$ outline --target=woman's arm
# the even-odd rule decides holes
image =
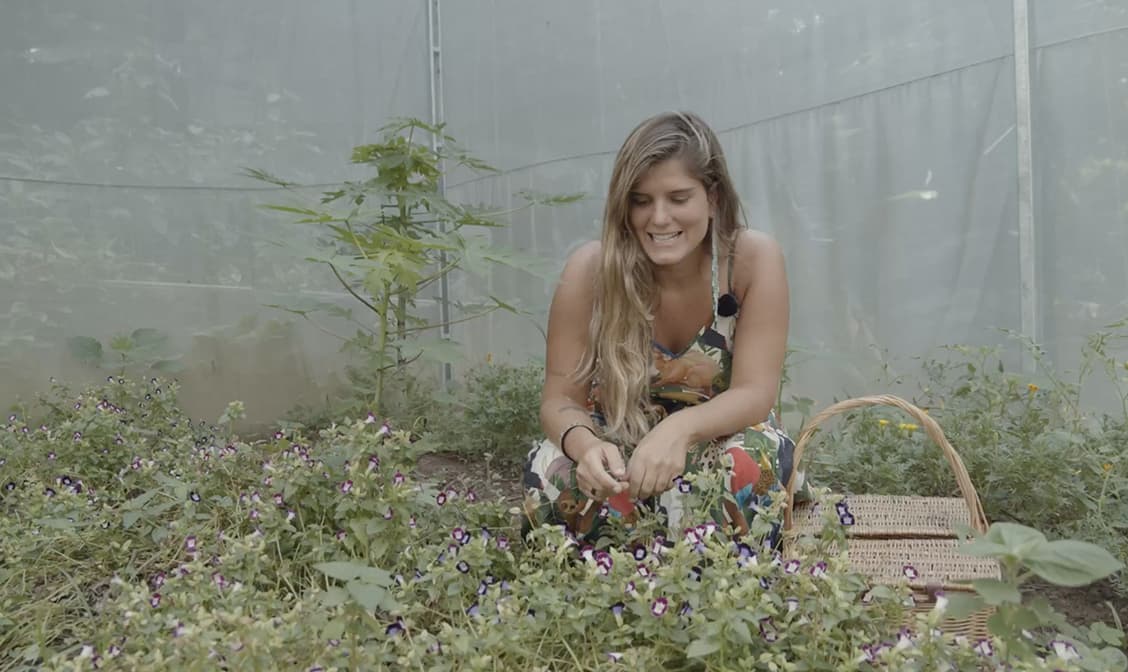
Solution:
[[[601,440],[586,407],[590,381],[576,380],[575,374],[590,343],[589,328],[595,301],[595,279],[600,263],[600,243],[591,242],[576,250],[567,261],[550,307],[547,336],[545,377],[540,414],[541,426],[547,437],[577,464],[577,477],[581,490],[597,496],[605,496],[619,492],[626,487],[615,479],[626,475],[617,447]],[[559,445],[561,435],[569,429],[564,445]]]

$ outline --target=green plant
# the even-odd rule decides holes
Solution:
[[[439,445],[445,449],[477,457],[487,454],[500,461],[512,463],[523,461],[534,440],[542,436],[539,418],[541,389],[545,370],[539,362],[516,366],[488,361],[468,371],[464,380],[449,398],[449,402],[437,406],[438,413],[432,413],[428,422]]]
[[[134,369],[147,370],[164,374],[176,373],[182,369],[180,357],[169,354],[167,334],[159,330],[150,328],[138,328],[127,334],[120,334],[108,340],[106,348],[98,339],[87,336],[75,336],[67,340],[68,349],[73,357],[79,361],[90,366],[106,369],[115,369],[121,374]]]
[[[387,377],[422,357],[446,361],[458,356],[448,339],[426,340],[420,334],[483,316],[497,310],[518,312],[517,308],[493,296],[439,307],[438,317],[420,303],[444,281],[458,274],[484,274],[497,264],[533,273],[543,272],[542,260],[493,245],[480,233],[501,225],[497,219],[515,210],[493,212],[448,201],[441,187],[444,169],[455,166],[474,171],[490,171],[494,169],[461,150],[443,128],[414,119],[397,120],[381,128],[382,141],[353,149],[352,162],[375,169],[375,176],[362,181],[350,181],[324,194],[319,208],[269,204],[268,208],[301,216],[300,222],[321,226],[322,254],[307,257],[312,261],[327,266],[341,286],[374,317],[375,325],[353,318],[352,311],[325,305],[319,307],[337,317],[349,320],[358,330],[347,342],[352,349],[367,356],[376,374],[373,402],[377,411],[383,413],[383,393]],[[540,197],[527,195],[529,205],[567,203],[579,197]],[[248,175],[286,188],[293,184],[259,170],[247,170]],[[305,318],[310,311],[290,309]],[[442,140],[433,147],[431,138]]]
[[[76,392],[61,385],[0,427],[0,670],[88,670],[96,667],[142,669],[388,669],[469,670],[517,669],[844,670],[994,670],[1005,662],[1013,670],[1079,670],[1085,662],[1054,646],[1061,634],[1037,631],[1026,650],[1008,649],[1000,638],[968,643],[944,632],[944,611],[932,611],[902,630],[907,586],[870,587],[826,544],[814,544],[803,557],[781,559],[754,539],[732,540],[703,516],[691,518],[678,538],[656,539],[649,520],[619,531],[620,544],[593,548],[553,527],[538,529],[522,544],[506,505],[412,479],[419,442],[371,415],[341,419],[312,437],[285,429],[251,445],[209,423],[189,421],[176,407],[174,383],[118,379]],[[691,474],[690,511],[707,512],[724,488],[724,470]],[[240,415],[238,403],[228,407],[227,420]]]
[[[993,523],[987,532],[962,548],[962,552],[972,556],[991,558],[998,561],[1002,570],[1002,579],[980,579],[973,583],[974,595],[953,594],[948,598],[950,615],[961,618],[990,605],[995,610],[988,622],[989,630],[1006,645],[1000,654],[1004,662],[1013,656],[1030,655],[1037,647],[1027,633],[1038,628],[1050,628],[1071,634],[1071,641],[1059,641],[1055,644],[1063,657],[1076,657],[1082,669],[1098,672],[1128,667],[1128,658],[1118,647],[1125,645],[1124,632],[1098,622],[1084,631],[1069,625],[1045,598],[1035,598],[1025,604],[1019,588],[1035,575],[1054,585],[1073,587],[1088,585],[1123,569],[1125,565],[1099,546],[1075,540],[1049,541],[1042,533],[1025,526],[1008,523]]]

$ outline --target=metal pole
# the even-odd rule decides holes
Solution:
[[[1036,232],[1035,228],[1032,149],[1030,35],[1029,0],[1013,0],[1014,26],[1014,45],[1018,202],[1018,222],[1022,333],[1040,345],[1041,335],[1038,297]],[[1028,373],[1032,373],[1035,366],[1034,358],[1028,350],[1023,353],[1023,369]]]
[[[429,75],[430,85],[430,121],[434,126],[444,123],[445,115],[443,97],[440,0],[427,0],[429,57],[430,61]],[[449,284],[445,273],[439,281],[440,332],[441,337],[446,340],[451,339],[451,327]],[[441,367],[440,381],[444,391],[448,389],[452,378],[452,366],[444,362]],[[445,170],[445,161],[439,160],[439,170],[438,187],[440,194],[445,196],[446,189]],[[443,137],[439,134],[432,134],[431,142],[432,150],[438,153],[443,147]],[[440,253],[440,265],[445,267],[447,262],[446,253]],[[446,223],[440,222],[440,232],[446,233]]]

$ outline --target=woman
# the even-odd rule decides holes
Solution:
[[[568,259],[550,308],[541,424],[548,438],[531,450],[525,472],[527,527],[560,522],[579,538],[593,539],[608,516],[634,521],[639,503],[661,512],[673,533],[683,524],[683,501],[690,486],[679,475],[724,464],[728,469],[726,480],[735,501],[726,503],[719,524],[737,535],[747,533],[750,519],[790,474],[793,442],[775,426],[772,414],[785,356],[789,315],[788,288],[781,249],[769,236],[742,228],[741,208],[716,136],[698,116],[688,113],[668,113],[649,118],[632,131],[617,155],[606,204],[602,239],[579,248]]]

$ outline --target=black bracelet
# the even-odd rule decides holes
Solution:
[[[567,436],[571,431],[577,428],[584,428],[591,432],[593,436],[599,437],[598,436],[593,428],[586,424],[581,422],[578,422],[570,425],[562,431],[558,444],[561,451],[567,459],[572,459],[568,454],[564,446],[564,443]]]

